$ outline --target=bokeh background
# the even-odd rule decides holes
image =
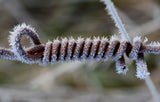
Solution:
[[[77,62],[57,63],[52,66],[50,65],[44,67],[35,64],[31,65],[26,64],[16,61],[12,61],[0,59],[0,102],[153,102],[151,95],[144,81],[136,78],[136,68],[135,61],[126,60],[129,70],[126,75],[120,75],[116,73],[115,66],[115,62],[110,60],[106,62],[97,62],[93,61],[85,62]],[[85,38],[103,36],[110,38],[114,34],[120,35],[113,21],[105,10],[105,5],[98,0],[0,0],[0,46],[2,47],[9,48],[8,37],[9,33],[15,25],[25,22],[25,23],[33,26],[37,31],[44,45],[48,40],[53,40],[57,38],[66,37],[68,38],[72,36],[75,39],[80,36]],[[142,38],[148,37],[149,41],[160,41],[160,0],[113,0],[113,1],[124,24],[131,39],[137,35],[142,36]],[[152,79],[156,86],[158,91],[160,92],[160,55],[154,55],[150,54],[145,56]],[[29,47],[31,44],[27,42],[30,40],[24,37],[22,42],[25,47]]]

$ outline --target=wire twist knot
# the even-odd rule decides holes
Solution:
[[[156,53],[156,54],[160,53],[160,47],[155,44],[145,45],[142,44],[142,41],[140,37],[135,37],[132,44],[125,40],[119,41],[119,38],[118,38],[114,36],[111,37],[110,42],[107,38],[101,37],[103,38],[95,38],[92,40],[89,38],[86,39],[82,38],[78,38],[78,40],[71,38],[70,39],[64,38],[60,41],[57,39],[52,42],[50,41],[47,42],[46,45],[41,44],[40,40],[37,34],[34,29],[29,26],[25,25],[27,24],[23,24],[15,27],[11,33],[10,38],[9,36],[9,41],[12,48],[11,50],[3,49],[0,50],[0,57],[6,59],[14,60],[18,60],[28,64],[39,63],[42,65],[46,65],[50,63],[53,64],[56,62],[68,61],[72,61],[81,60],[79,61],[87,60],[91,60],[95,59],[97,61],[101,61],[99,60],[107,61],[109,57],[116,61],[116,67],[117,73],[121,73],[125,74],[126,73],[128,69],[125,63],[124,56],[125,52],[129,59],[138,61],[137,62],[137,78],[138,76],[141,80],[142,79],[146,78],[149,73],[147,69],[147,67],[146,62],[145,62],[143,53]],[[31,39],[34,45],[33,47],[26,49],[24,49],[21,43],[21,40],[23,35],[25,35]]]

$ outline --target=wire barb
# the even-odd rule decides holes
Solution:
[[[140,37],[135,37],[133,41],[133,45],[131,45],[128,41],[124,40],[120,41],[118,40],[119,38],[115,36],[112,36],[110,42],[107,38],[101,37],[103,38],[96,38],[96,37],[92,40],[89,38],[86,39],[82,38],[78,38],[78,40],[71,38],[70,39],[64,38],[60,41],[57,39],[52,42],[50,41],[47,42],[46,45],[41,44],[40,40],[35,30],[30,26],[25,24],[21,24],[21,25],[16,26],[11,33],[9,37],[9,41],[11,48],[11,50],[7,49],[0,49],[0,58],[4,59],[15,60],[16,60],[29,64],[39,63],[41,65],[46,65],[50,63],[54,65],[55,62],[72,61],[80,60],[78,61],[91,60],[101,61],[99,60],[107,61],[109,57],[116,61],[116,67],[117,73],[121,73],[125,74],[126,73],[128,69],[125,63],[124,54],[126,53],[127,56],[132,60],[136,60],[137,62],[137,77],[141,79],[145,79],[148,74],[149,76],[149,73],[147,69],[147,66],[144,60],[144,56],[143,53],[150,53],[159,54],[160,52],[160,46],[155,45],[148,44],[150,45],[143,45],[142,41]],[[21,43],[21,39],[23,35],[25,35],[29,37],[32,41],[34,45],[30,48],[24,49]]]

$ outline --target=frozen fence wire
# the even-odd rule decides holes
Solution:
[[[134,60],[136,57],[137,65],[137,77],[139,77],[141,79],[145,79],[146,82],[152,94],[155,101],[155,102],[159,102],[159,98],[158,93],[156,90],[154,85],[151,80],[149,76],[148,76],[149,74],[147,70],[147,66],[145,61],[144,58],[144,54],[142,53],[140,53],[136,52],[140,50],[136,50],[141,48],[140,42],[141,44],[141,39],[137,37],[137,38],[133,40],[137,40],[137,43],[134,43],[136,47],[135,46],[131,52],[133,56],[132,56]],[[129,39],[128,33],[126,31],[116,10],[111,0],[104,0],[104,2],[108,8],[108,10],[116,25],[119,29],[121,33],[127,40],[127,41],[131,43],[131,41]],[[155,45],[159,45],[159,42],[158,44],[156,43]]]
[[[141,79],[145,79],[147,75],[149,75],[146,64],[142,67],[140,63],[144,61],[142,60],[137,60],[140,59],[144,59],[144,56],[137,56],[140,54],[146,53],[150,53],[159,54],[160,52],[160,48],[159,43],[152,43],[148,45],[143,45],[143,42],[140,37],[135,37],[132,45],[131,43],[125,40],[121,40],[121,42],[117,36],[112,36],[110,40],[106,38],[102,37],[103,38],[96,38],[96,37],[91,40],[91,38],[84,39],[82,38],[78,38],[78,40],[76,40],[72,38],[69,39],[63,38],[61,42],[57,39],[52,42],[50,41],[45,45],[41,44],[40,40],[35,30],[30,26],[25,24],[21,24],[21,25],[16,26],[11,33],[9,37],[9,42],[11,46],[11,50],[1,48],[0,51],[0,58],[14,60],[16,60],[29,64],[39,63],[41,65],[46,65],[50,63],[53,64],[56,62],[70,61],[74,61],[78,60],[80,61],[89,60],[93,60],[93,59],[98,61],[100,60],[107,61],[109,57],[116,61],[117,72],[125,74],[127,71],[127,67],[125,63],[124,54],[126,53],[127,56],[132,60],[136,60],[137,62],[137,77]],[[21,43],[21,39],[23,35],[27,35],[32,41],[35,45],[30,48],[26,49],[24,49]]]
[[[115,24],[118,28],[121,34],[124,35],[124,36],[129,43],[130,39],[126,30],[124,27],[124,25],[122,23],[121,19],[119,17],[117,12],[116,11],[115,7],[112,2],[111,0],[102,0],[100,1],[105,2],[103,3],[108,6],[106,6],[106,10],[108,10],[109,14],[110,14],[112,19],[114,20]]]

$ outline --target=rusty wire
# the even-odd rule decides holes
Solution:
[[[33,28],[25,24],[23,24],[15,27],[11,33],[10,38],[9,36],[9,41],[12,48],[11,49],[7,49],[1,48],[0,51],[0,58],[5,59],[13,60],[17,60],[28,64],[40,63],[42,65],[46,65],[50,63],[53,64],[56,62],[69,61],[75,61],[77,60],[82,61],[91,60],[96,59],[94,60],[101,61],[99,60],[107,61],[109,57],[116,61],[117,72],[120,73],[126,73],[127,69],[127,67],[125,63],[124,54],[126,54],[128,58],[132,60],[136,60],[140,64],[141,62],[145,62],[143,53],[150,53],[159,54],[160,52],[160,46],[153,44],[147,45],[143,45],[142,41],[140,37],[135,37],[132,44],[125,40],[121,41],[118,38],[114,37],[111,38],[110,41],[106,38],[95,38],[92,40],[89,38],[86,39],[82,38],[78,38],[78,40],[74,40],[73,38],[67,39],[68,38],[63,38],[61,42],[57,39],[52,42],[50,41],[45,45],[41,44],[40,40],[37,34]],[[27,35],[32,41],[34,45],[30,48],[24,49],[21,43],[21,39],[23,35]],[[141,73],[146,73],[147,75],[149,74],[147,70],[148,69],[145,69],[141,70]],[[139,66],[138,63],[137,66]]]

